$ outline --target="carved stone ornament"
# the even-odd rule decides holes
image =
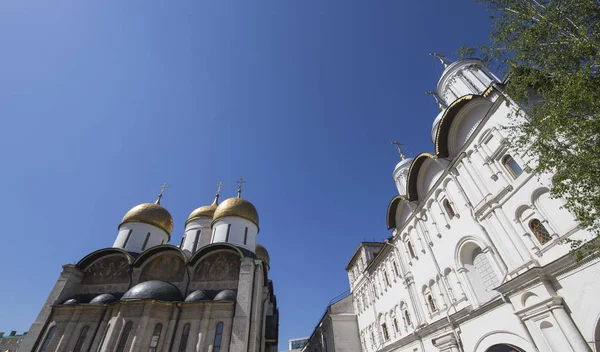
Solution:
[[[112,256],[110,257],[102,258],[86,268],[84,272],[84,278],[82,284],[86,285],[101,284],[106,284],[127,283],[129,280],[129,274],[131,270],[127,259],[120,256]]]
[[[144,266],[140,278],[140,282],[152,280],[157,280],[169,282],[181,282],[184,278],[185,264],[181,258],[178,255],[170,253],[163,253],[152,259],[151,262]]]
[[[240,260],[238,256],[232,253],[222,252],[209,256],[211,257],[206,258],[198,265],[194,274],[194,281],[227,281],[238,280],[240,267]]]

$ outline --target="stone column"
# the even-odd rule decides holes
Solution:
[[[513,225],[513,222],[509,220],[502,208],[498,208],[492,212],[497,216],[500,224],[509,236],[508,237],[511,243],[520,255],[522,261],[529,259],[533,259],[530,253]]]
[[[248,257],[241,259],[235,314],[233,321],[233,327],[232,340],[230,346],[230,351],[247,351],[249,347],[249,343],[248,339],[250,326],[252,299],[252,295],[256,266],[253,259]]]
[[[212,304],[206,304],[202,307],[204,308],[201,316],[202,318],[200,325],[199,332],[199,336],[198,341],[196,347],[196,351],[206,351],[208,348],[208,335],[209,323],[211,316]]]
[[[487,185],[483,179],[481,174],[477,167],[472,163],[471,156],[472,152],[461,160],[464,164],[473,179],[475,183],[482,193],[484,198],[492,194],[487,186]]]
[[[555,307],[552,312],[556,320],[567,339],[574,350],[579,352],[590,351],[589,346],[583,338],[569,315],[561,304],[561,305]]]

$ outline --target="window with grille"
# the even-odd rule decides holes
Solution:
[[[406,322],[407,325],[411,325],[412,324],[410,314],[407,309],[406,311],[405,309],[404,314]]]
[[[391,286],[390,283],[388,276],[386,271],[384,270],[383,272],[385,281],[387,286]]]
[[[409,253],[411,257],[411,258],[415,258],[415,253],[411,243],[410,241],[411,240],[407,241],[407,246]]]
[[[398,264],[394,261],[392,261],[393,266],[395,274],[398,277],[400,277],[399,272],[397,265]]]
[[[444,199],[443,204],[444,207],[449,218],[450,219],[454,218],[456,214],[453,208],[448,199]]]
[[[120,339],[116,349],[115,351],[118,352],[123,352],[127,343],[129,335],[131,331],[132,327],[132,321],[128,321],[130,322],[127,322],[124,328]]]
[[[512,177],[515,179],[522,174],[522,169],[518,163],[513,159],[511,155],[507,155],[502,158],[502,163]]]
[[[151,340],[150,345],[149,352],[156,352],[157,350],[158,343],[160,339],[162,328],[162,324],[158,323],[160,324],[156,324]]]
[[[382,328],[384,340],[389,340],[389,334],[386,323],[383,323],[381,326]]]
[[[427,297],[429,305],[431,312],[435,312],[437,309],[437,308],[434,301],[433,297],[431,295],[427,295],[429,296]]]
[[[395,316],[393,319],[394,330],[397,332],[399,332],[399,327],[398,322]]]
[[[50,328],[48,332],[40,350],[40,352],[46,352],[54,334],[56,329],[56,326],[54,326]]]
[[[545,227],[543,225],[540,220],[536,219],[533,219],[529,224],[529,226],[535,236],[541,245],[543,245],[550,241],[551,241],[552,237]]]
[[[87,325],[83,327],[80,333],[79,337],[73,350],[73,352],[80,352],[87,335],[89,328]]]

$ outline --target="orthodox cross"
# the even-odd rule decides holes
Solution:
[[[402,151],[401,147],[404,145],[398,142],[399,141],[395,141],[390,144],[392,144],[396,146],[402,160],[405,160],[406,158],[406,157]]]
[[[432,91],[429,91],[425,93],[434,97],[440,109],[441,110],[445,110],[446,107],[444,105],[439,97],[436,92]]]
[[[161,187],[160,185],[161,190],[158,196],[157,202],[155,203],[160,205],[160,201],[166,188],[168,188],[166,181]]]
[[[217,185],[218,189],[217,188],[217,193],[215,194],[220,195],[221,189],[221,187],[224,185],[221,180]]]
[[[441,62],[444,66],[446,69],[449,66],[447,62],[443,59],[447,57],[438,53],[431,53],[428,55],[435,57],[437,57]]]
[[[247,182],[242,179],[244,178],[241,178],[235,182],[239,184],[238,191],[238,199],[240,196],[242,191],[242,187],[244,183],[245,183]]]

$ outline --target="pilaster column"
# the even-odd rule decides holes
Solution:
[[[486,192],[480,188],[480,187],[473,176],[467,165],[468,164],[464,157],[459,160],[458,163],[462,170],[464,175],[465,181],[465,187],[470,189],[473,195],[473,199],[471,203],[476,204],[482,200],[486,194]]]
[[[561,304],[560,306],[557,306],[551,311],[564,334],[571,345],[574,351],[590,351],[589,346],[583,338],[569,315]]]
[[[135,351],[140,350],[146,334],[152,334],[154,329],[147,329],[147,324],[149,319],[152,302],[145,302],[142,314],[140,318],[136,323],[132,330],[133,336],[130,349],[131,351]]]
[[[201,314],[202,319],[200,323],[199,333],[198,340],[196,346],[196,351],[204,351],[208,350],[208,340],[207,335],[208,337],[209,322],[211,317],[212,309],[212,304],[207,304],[203,306],[203,310]]]
[[[465,162],[465,166],[466,166],[468,171],[471,175],[476,184],[482,193],[484,198],[492,194],[487,186],[487,185],[483,179],[481,174],[477,167],[472,163],[471,156],[472,152],[468,155],[461,161]]]
[[[502,208],[498,208],[492,212],[498,217],[498,219],[500,224],[509,236],[508,236],[512,245],[513,245],[520,255],[522,261],[525,261],[527,259],[533,259],[530,253],[513,225],[513,222],[509,220]]]

